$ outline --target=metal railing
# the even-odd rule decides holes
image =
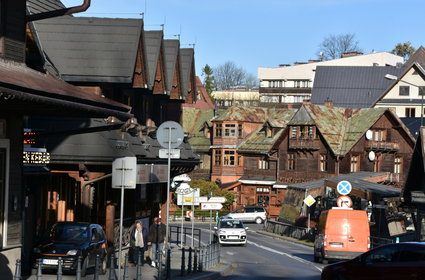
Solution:
[[[169,237],[170,241],[177,243],[175,244],[179,244],[183,243],[185,246],[189,245],[187,240],[191,240],[188,242],[191,243],[192,237],[192,228],[184,227],[182,233],[182,228],[179,226],[170,226],[170,233],[169,231],[170,236]],[[195,239],[199,249],[201,246],[201,230],[197,228],[195,228],[193,237],[194,241],[193,244],[195,244]]]

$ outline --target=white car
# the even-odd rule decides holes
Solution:
[[[245,222],[254,222],[258,224],[264,223],[266,221],[267,217],[267,212],[264,207],[260,206],[246,206],[235,209],[234,211],[233,211],[223,216],[223,218],[230,219],[236,219],[241,220]]]
[[[235,245],[237,244],[245,246],[247,243],[247,231],[248,227],[244,227],[244,225],[242,221],[235,219],[222,219],[218,221],[216,228],[214,227],[215,232],[214,233],[214,241],[220,244],[230,244]]]

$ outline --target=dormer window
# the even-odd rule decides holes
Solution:
[[[224,136],[227,137],[236,137],[236,124],[225,124],[224,132]]]
[[[266,137],[269,138],[273,137],[273,128],[268,126],[266,126],[266,131],[265,129],[266,135]]]
[[[209,127],[205,126],[204,129],[204,135],[206,138],[210,138],[211,137],[210,133],[211,135]]]

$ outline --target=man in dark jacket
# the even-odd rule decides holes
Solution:
[[[139,259],[139,255],[140,255],[141,261],[141,265],[143,265],[144,261],[144,253],[148,245],[147,239],[148,233],[146,228],[144,228],[140,220],[138,220],[134,223],[137,224],[131,232],[130,237],[130,244],[133,250],[133,260],[134,264],[137,264]]]
[[[161,223],[161,218],[157,217],[154,218],[154,223],[150,226],[149,230],[148,239],[148,245],[152,245],[152,261],[151,265],[154,267],[156,266],[157,256],[157,251],[163,250],[164,243],[166,234],[166,227],[165,225]]]

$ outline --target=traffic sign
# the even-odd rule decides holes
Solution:
[[[344,195],[339,197],[338,198],[336,203],[338,207],[343,208],[351,208],[352,205],[352,201],[350,197]]]
[[[304,203],[309,207],[313,205],[316,201],[313,196],[309,195],[304,199]]]
[[[182,128],[179,123],[172,121],[167,121],[163,123],[158,127],[156,136],[159,143],[163,148],[177,148],[183,141],[184,136],[184,132]]]
[[[136,157],[123,157],[121,158],[117,158],[113,161],[112,166],[112,188],[116,188],[118,189],[122,188],[129,189],[136,189],[137,167],[137,161]]]
[[[159,158],[168,158],[169,155],[171,159],[179,159],[180,157],[180,149],[170,149],[170,153],[168,153],[168,149],[159,149]]]
[[[221,210],[223,206],[221,203],[207,202],[203,202],[205,203],[201,203],[201,210]]]
[[[351,192],[352,188],[351,183],[347,181],[343,180],[344,181],[340,181],[337,185],[337,192],[342,195],[347,195]]]
[[[189,184],[185,183],[181,183],[178,188],[177,188],[175,192],[180,195],[185,195],[190,194],[194,191],[196,190],[192,188],[191,188]]]
[[[191,211],[186,211],[186,217],[189,218],[193,218],[193,212]]]
[[[207,198],[209,197],[201,196],[203,197],[199,197],[199,202],[203,203],[204,202],[209,202],[220,203],[224,203],[226,202],[226,198],[224,197],[210,197],[210,199]]]

